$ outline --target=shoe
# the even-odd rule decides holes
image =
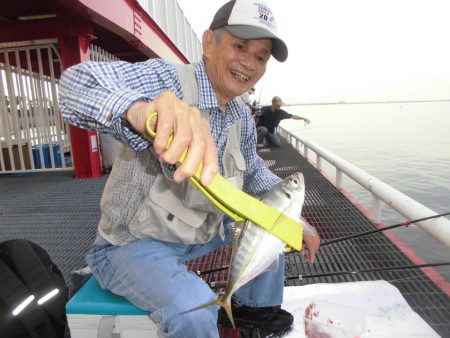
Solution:
[[[281,306],[263,307],[250,307],[243,305],[239,306],[232,300],[232,310],[234,322],[237,328],[243,328],[247,327],[260,329],[267,333],[274,334],[287,331],[292,325],[294,319],[293,315],[281,308]],[[220,308],[218,315],[218,324],[227,327],[232,327],[231,323],[224,309]]]

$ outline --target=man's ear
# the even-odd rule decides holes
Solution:
[[[206,30],[203,34],[202,38],[203,54],[205,57],[206,58],[210,57],[211,52],[213,48],[215,41],[214,34],[212,30]]]

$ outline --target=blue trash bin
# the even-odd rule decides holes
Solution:
[[[51,158],[50,154],[49,145],[48,144],[44,144],[40,147],[42,148],[42,152],[44,163],[45,168],[51,168]],[[55,167],[62,167],[62,162],[60,146],[57,144],[52,144],[52,148],[55,165]],[[33,157],[34,163],[36,169],[41,169],[42,165],[40,156],[39,151],[39,146],[35,144],[32,148]]]

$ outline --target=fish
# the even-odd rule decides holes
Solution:
[[[215,300],[188,311],[187,312],[193,311],[214,305],[218,305],[224,308],[234,328],[235,327],[232,313],[231,302],[231,297],[239,288],[258,276],[265,271],[278,269],[278,262],[280,255],[286,247],[286,243],[263,228],[247,220],[244,222],[236,222],[232,227],[232,253],[228,275],[228,281],[224,294]],[[271,189],[263,196],[262,201],[294,220],[300,222],[302,209],[305,197],[305,186],[303,174],[298,171],[283,180]]]

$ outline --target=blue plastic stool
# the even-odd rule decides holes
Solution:
[[[125,299],[101,288],[95,277],[91,277],[71,299],[66,306],[66,313],[72,338],[96,338],[117,337],[124,338],[157,337],[157,330],[156,326],[149,318],[149,313],[141,310],[130,303]]]

